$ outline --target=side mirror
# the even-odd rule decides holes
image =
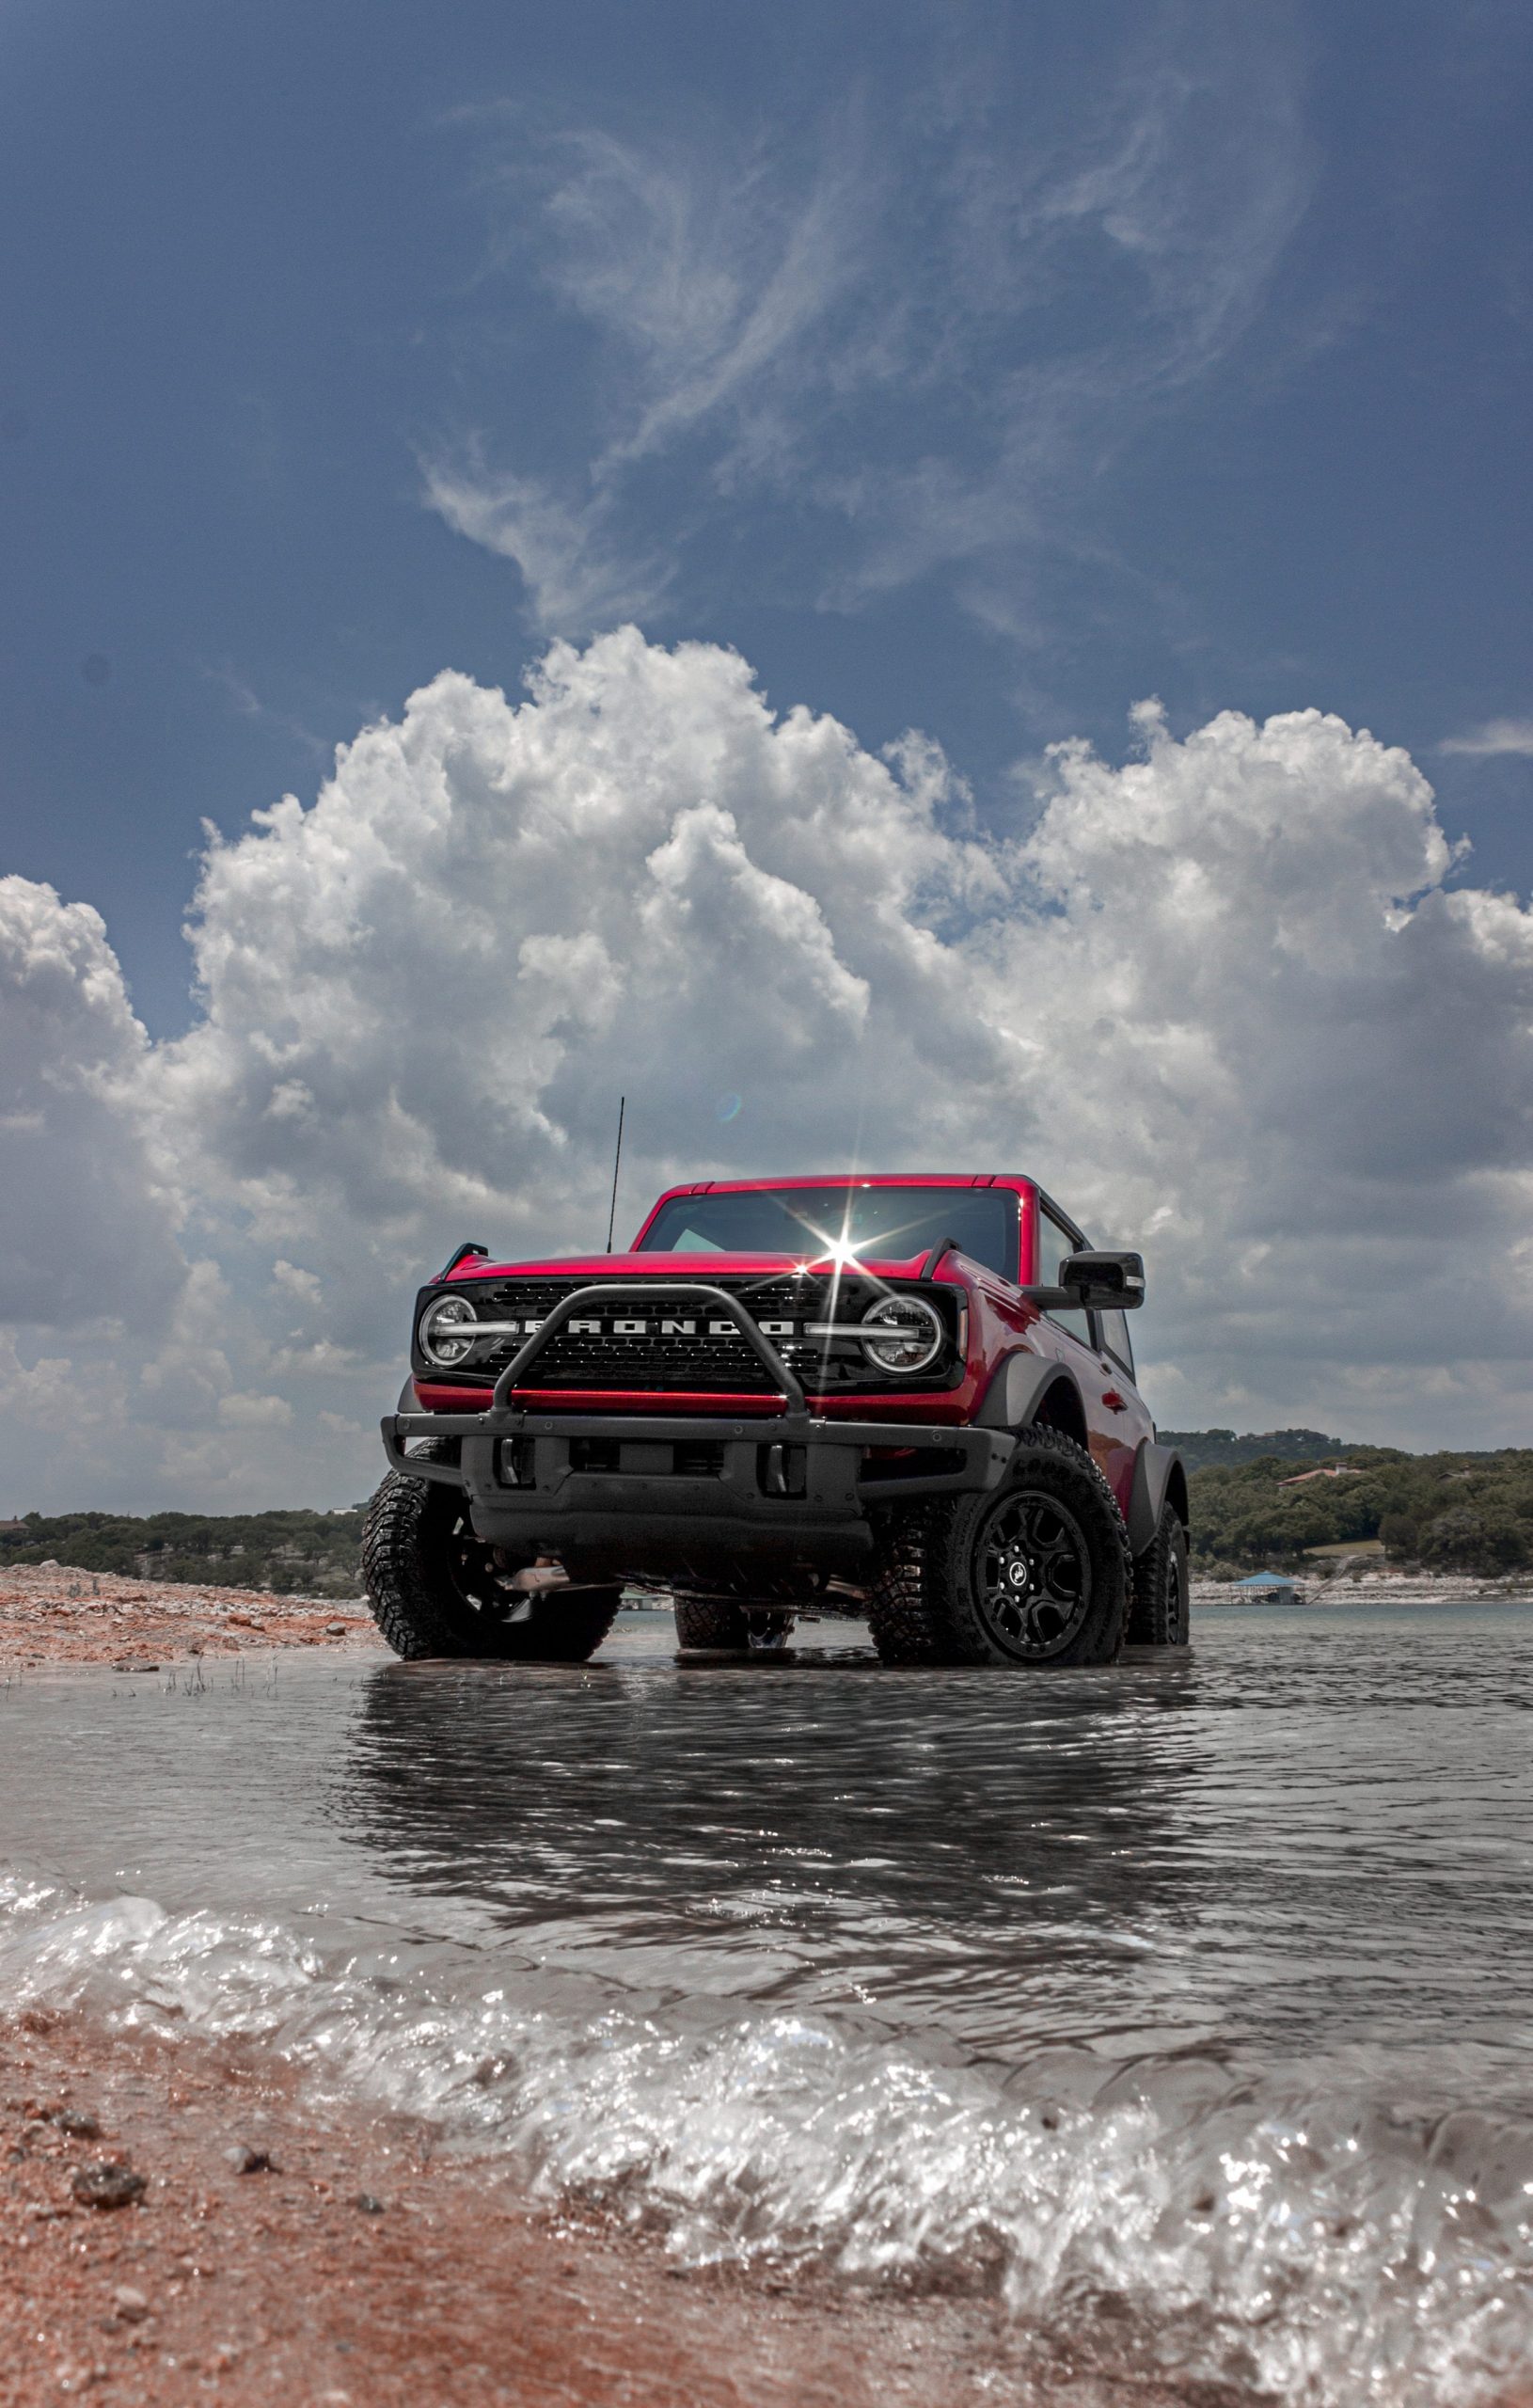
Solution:
[[[1143,1259],[1137,1252],[1080,1251],[1061,1262],[1058,1288],[1035,1287],[1023,1291],[1029,1301],[1044,1309],[1123,1310],[1135,1308],[1144,1302],[1146,1286]]]

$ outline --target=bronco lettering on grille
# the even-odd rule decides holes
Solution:
[[[665,1318],[657,1320],[626,1316],[574,1319],[564,1326],[571,1336],[604,1337],[641,1337],[656,1331],[661,1336],[698,1337],[699,1323],[694,1320]],[[814,1325],[806,1322],[769,1320],[757,1324],[766,1337],[792,1339],[802,1339]],[[543,1321],[508,1319],[494,1322],[494,1334],[509,1336],[536,1334]],[[707,1322],[705,1336],[713,1338],[738,1338],[743,1334],[733,1320],[718,1319]],[[465,1323],[465,1334],[472,1334]]]
[[[608,1316],[573,1319],[561,1334],[577,1337],[644,1338],[654,1332],[663,1337],[699,1337],[699,1323],[691,1319]],[[860,1324],[800,1320],[764,1319],[756,1325],[766,1338],[794,1343],[823,1337],[878,1339],[886,1342],[900,1333],[895,1324],[886,1323],[870,1331]],[[481,1324],[482,1334],[509,1337],[531,1336],[543,1327],[543,1319],[505,1319]],[[703,1341],[713,1339],[738,1339],[744,1334],[735,1321],[719,1318],[707,1321]],[[472,1335],[470,1325],[463,1324],[464,1335]]]

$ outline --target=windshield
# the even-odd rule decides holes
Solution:
[[[661,1208],[642,1241],[642,1250],[695,1254],[819,1255],[835,1248],[902,1259],[926,1251],[950,1237],[963,1253],[1014,1281],[1018,1274],[1018,1198],[1012,1191],[910,1185],[895,1187],[831,1187],[717,1193],[673,1197]]]

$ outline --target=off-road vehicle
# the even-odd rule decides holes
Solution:
[[[1105,1664],[1125,1641],[1179,1646],[1188,1635],[1187,1480],[1179,1457],[1161,1445],[1136,1388],[1126,1314],[1145,1294],[1140,1256],[1089,1250],[1078,1227],[1028,1177],[852,1175],[677,1186],[660,1196],[626,1254],[504,1264],[469,1244],[417,1295],[409,1379],[382,1433],[391,1469],[371,1504],[363,1546],[367,1588],[381,1631],[400,1655],[581,1661],[602,1643],[627,1586],[671,1594],[683,1649],[731,1650],[780,1644],[798,1615],[863,1616],[885,1664]]]

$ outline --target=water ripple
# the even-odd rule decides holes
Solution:
[[[993,2290],[1045,2337],[1091,2331],[1099,2364],[1238,2384],[1304,2408],[1489,2400],[1533,2358],[1533,2103],[1527,2004],[1533,1962],[1527,1707],[1533,1688],[1533,1613],[1213,1624],[1190,1659],[1040,1682],[863,1675],[850,1659],[702,1672],[676,1667],[652,1622],[620,1631],[611,1662],[578,1672],[306,1667],[243,1692],[60,1684],[8,1701],[0,1801],[16,1870],[0,1888],[0,1973],[8,1995],[74,2003],[128,2021],[265,2037],[327,2087],[429,2115],[462,2146],[511,2153],[536,2187],[662,2227],[681,2257],[808,2260],[845,2278]]]

